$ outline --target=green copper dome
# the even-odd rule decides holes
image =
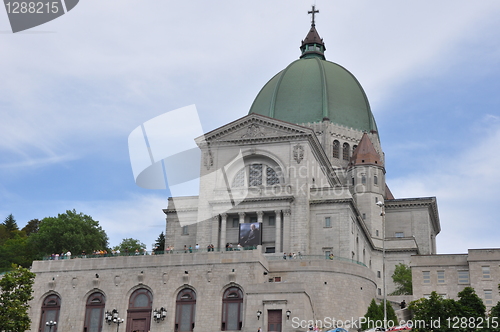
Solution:
[[[366,94],[357,80],[348,70],[337,64],[325,60],[323,52],[326,49],[313,24],[301,47],[302,52],[301,59],[295,61],[272,78],[261,90],[255,99],[249,112],[260,114],[288,122],[295,123],[321,122],[326,118],[337,124],[367,132],[378,131]]]

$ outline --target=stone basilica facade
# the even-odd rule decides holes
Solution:
[[[350,321],[364,315],[371,299],[383,297],[385,275],[388,293],[394,290],[390,277],[397,263],[409,264],[412,255],[432,255],[436,253],[435,237],[441,230],[435,197],[395,199],[385,183],[385,160],[376,125],[367,97],[357,79],[343,67],[325,59],[325,45],[316,30],[314,22],[301,45],[301,57],[275,75],[260,91],[246,116],[210,132],[197,140],[202,156],[199,196],[170,199],[166,209],[166,246],[174,249],[164,254],[33,262],[33,270],[36,274],[34,298],[31,303],[32,331],[82,331],[87,332],[116,331],[256,331],[260,326],[265,331],[305,331],[308,320],[318,320],[327,324],[333,320]],[[115,309],[124,322],[107,324],[105,320],[106,312]],[[161,307],[166,311],[158,321],[154,314]],[[44,324],[51,320],[58,324],[50,328]]]

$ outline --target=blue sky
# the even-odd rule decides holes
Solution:
[[[149,247],[164,229],[167,192],[142,189],[135,185],[128,155],[127,138],[134,128],[157,115],[196,103],[204,131],[209,131],[245,115],[258,91],[271,77],[298,57],[300,43],[309,30],[310,18],[306,13],[312,3],[298,0],[252,1],[194,1],[84,0],[67,14],[53,21],[25,32],[11,34],[6,12],[0,10],[0,115],[0,218],[13,214],[21,228],[31,219],[57,215],[70,208],[88,214],[100,222],[114,246],[128,236],[141,240]],[[356,76],[366,91],[377,122],[386,158],[387,181],[396,198],[428,196],[437,196],[442,229],[437,241],[439,253],[463,253],[469,248],[500,247],[496,208],[500,195],[499,153],[500,137],[500,2],[493,0],[472,1],[456,0],[431,1],[367,0],[316,0],[318,33],[326,41],[326,59],[343,65]]]

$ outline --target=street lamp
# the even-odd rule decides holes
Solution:
[[[52,327],[57,325],[57,322],[55,321],[48,321],[47,323],[46,321],[46,326],[50,327],[49,328],[49,332],[52,330]]]
[[[163,307],[160,308],[162,309],[155,309],[153,312],[153,319],[158,323],[166,318],[167,312],[167,310]]]
[[[289,310],[286,311],[287,320],[289,320],[289,319],[291,315],[291,311]]]
[[[377,201],[375,204],[381,208],[381,212],[380,214],[382,218],[382,232],[383,240],[382,238],[383,244],[383,293],[384,319],[383,324],[384,322],[384,330],[387,330],[387,318],[386,297],[386,269],[385,262],[386,258],[385,251],[385,204],[381,201]]]
[[[119,318],[119,312],[116,310],[118,309],[113,309],[111,312],[107,311],[105,313],[105,320],[108,324],[109,326],[112,322],[113,323],[117,324],[117,332],[118,332],[119,326],[121,324],[125,321],[123,320],[125,319]]]
[[[259,321],[262,314],[262,311],[258,310],[257,313],[257,317]]]

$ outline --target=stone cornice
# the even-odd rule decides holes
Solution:
[[[175,209],[177,208],[171,209],[162,209],[162,211],[166,214],[173,214],[179,212],[194,212],[198,211],[198,208],[196,207],[192,207],[194,208],[185,208]]]
[[[293,196],[263,196],[259,197],[253,197],[244,199],[243,201],[238,204],[241,205],[245,203],[262,202],[269,202],[282,201],[293,202],[294,198]],[[211,205],[216,205],[225,204],[223,205],[231,204],[231,200],[218,200],[216,201],[209,201],[210,206]]]

